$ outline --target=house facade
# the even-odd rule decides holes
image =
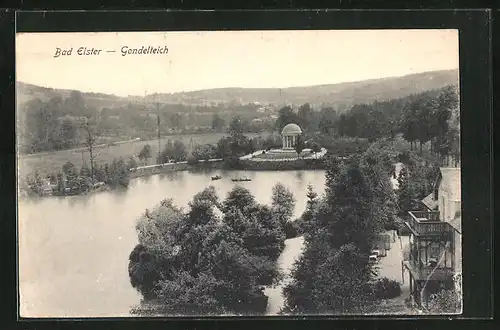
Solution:
[[[404,267],[410,272],[410,293],[417,304],[425,304],[429,299],[431,294],[435,293],[442,289],[461,288],[462,259],[461,238],[461,177],[460,168],[449,168],[441,168],[432,193],[425,197],[422,202],[428,209],[424,211],[410,211],[406,223],[410,233],[410,251],[408,260],[404,262]]]

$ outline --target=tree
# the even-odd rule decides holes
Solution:
[[[371,106],[367,104],[355,104],[348,113],[344,115],[339,122],[339,125],[343,125],[338,129],[342,134],[351,137],[367,137],[371,129],[368,124],[369,120],[369,115],[372,110]]]
[[[304,250],[302,254],[292,267],[291,274],[292,281],[283,287],[283,294],[285,298],[283,312],[287,314],[314,314],[318,312],[312,293],[315,286],[319,266],[327,257],[331,252],[329,244],[330,236],[326,230],[316,227],[314,235],[309,235],[305,238],[304,245]]]
[[[214,146],[210,144],[204,144],[202,145],[196,145],[193,150],[191,155],[194,159],[199,160],[203,160],[207,161],[209,160],[217,157],[217,148]]]
[[[259,257],[264,257],[274,261],[278,258],[284,246],[285,239],[283,229],[277,221],[273,217],[273,213],[268,209],[260,209],[256,207],[248,212],[244,213],[235,208],[231,208],[229,211],[224,213],[223,221],[237,236],[242,238],[242,246],[252,254]]]
[[[314,116],[314,112],[311,107],[309,103],[305,103],[299,107],[297,115],[300,120],[299,123],[302,128],[302,129],[306,131],[311,129],[313,124]]]
[[[279,132],[280,134],[282,130],[287,124],[294,123],[299,123],[302,121],[299,117],[293,110],[290,106],[285,106],[279,110],[278,117],[275,123],[275,130]]]
[[[187,157],[187,152],[186,147],[182,141],[178,140],[177,139],[174,143],[173,154],[173,158],[177,161],[185,161]]]
[[[43,181],[38,170],[35,169],[33,175],[28,176],[27,181],[27,183],[32,192],[36,194],[40,195],[44,192],[42,192],[43,185]]]
[[[217,146],[216,147],[218,156],[224,159],[226,159],[232,156],[231,138],[229,137],[223,137],[217,142]]]
[[[76,90],[72,90],[68,98],[64,101],[64,108],[67,109],[68,113],[73,116],[78,117],[82,117],[87,115],[86,107],[85,105],[85,101],[81,92]]]
[[[249,215],[252,211],[252,210],[257,204],[255,198],[248,189],[240,186],[235,186],[228,194],[226,198],[223,203],[222,210],[225,213],[229,212],[233,208],[240,211],[245,215]]]
[[[63,194],[64,192],[65,187],[64,176],[62,172],[58,172],[57,175],[57,177],[56,190],[58,194]]]
[[[276,265],[265,255],[273,244],[268,244],[269,234],[266,230],[265,221],[259,221],[259,208],[253,204],[254,211],[247,216],[235,207],[247,204],[234,201],[233,206],[223,215],[223,219],[218,218],[212,210],[219,205],[213,186],[197,194],[189,204],[189,210],[185,212],[174,205],[171,200],[165,200],[151,211],[146,211],[137,224],[139,244],[129,256],[129,274],[132,285],[143,295],[144,301],[132,312],[144,315],[187,315],[236,313],[247,314],[264,313],[267,303],[267,298],[262,291],[262,285],[272,285],[281,277]],[[248,195],[239,190],[240,194],[232,194],[233,198],[243,197],[246,201]]]
[[[313,231],[316,226],[317,226],[314,222],[316,215],[318,203],[318,196],[311,184],[307,185],[307,192],[306,196],[307,196],[306,208],[300,219],[302,232],[306,235],[310,235]]]
[[[272,134],[265,138],[262,144],[262,148],[266,150],[269,150],[273,148],[280,148],[282,145],[282,140],[279,136]]]
[[[433,113],[435,113],[436,101],[432,98],[424,99],[418,110],[417,133],[418,139],[420,143],[420,153],[422,153],[422,146],[426,143],[431,140],[433,133],[434,128],[433,117]]]
[[[80,169],[80,175],[81,177],[85,177],[90,178],[91,174],[91,172],[87,165],[85,164],[84,163]]]
[[[319,127],[320,132],[324,134],[332,134],[335,127],[335,125],[338,119],[338,116],[336,112],[333,108],[329,107],[325,108],[322,108],[320,112]]]
[[[66,149],[71,147],[76,144],[77,127],[72,121],[68,119],[64,119],[61,124],[60,127],[59,137],[60,143],[59,141],[60,146],[62,149]]]
[[[319,143],[313,141],[310,145],[311,150],[316,153],[321,152],[322,149],[320,145],[319,144]]]
[[[62,167],[63,172],[66,177],[66,187],[73,189],[75,189],[79,187],[78,173],[76,167],[70,162],[66,162]]]
[[[158,157],[157,162],[160,164],[165,163],[172,159],[177,162],[185,161],[187,157],[187,152],[186,147],[182,141],[176,139],[173,143],[169,141],[164,148]]]
[[[401,126],[403,136],[410,144],[410,149],[413,150],[413,143],[417,140],[418,134],[418,118],[417,109],[416,105],[412,102],[407,102],[404,106],[402,121]]]
[[[138,165],[134,157],[130,156],[127,162],[126,167],[128,170],[137,168],[138,166]],[[97,176],[97,167],[96,169],[96,178]]]
[[[229,125],[228,130],[229,135],[234,139],[239,139],[248,128],[248,124],[243,118],[239,116],[234,116],[236,117],[233,117]]]
[[[225,120],[220,117],[219,114],[215,113],[213,116],[212,121],[212,129],[217,132],[222,132],[225,126]]]
[[[452,120],[452,116],[458,114],[459,105],[458,98],[458,91],[456,86],[447,86],[441,90],[436,102],[436,109],[433,115],[433,130],[432,135],[434,139],[434,151],[439,153],[442,158],[443,158],[449,155],[451,151],[451,147],[453,138],[449,139],[455,134],[449,133],[455,129],[448,126]],[[457,127],[459,127],[458,123]]]
[[[107,184],[113,187],[117,187],[121,186],[125,187],[128,186],[130,178],[129,177],[129,171],[123,159],[114,159],[109,167],[109,173],[107,177]]]
[[[272,207],[274,211],[277,215],[281,225],[284,227],[286,222],[291,221],[294,211],[296,201],[294,197],[292,192],[285,186],[281,183],[277,183],[272,189]]]
[[[409,211],[417,209],[414,201],[416,198],[415,184],[411,182],[410,174],[406,167],[403,167],[400,172],[398,178],[398,188],[397,192],[398,202],[398,207],[400,211],[400,215],[405,215]],[[411,177],[413,178],[413,174]]]
[[[68,176],[76,172],[76,168],[75,168],[74,164],[69,161],[62,165],[62,170],[64,174],[64,175]]]
[[[90,172],[91,182],[95,184],[95,163],[97,155],[97,141],[96,128],[98,120],[97,116],[89,118],[85,118],[85,119],[81,126],[84,132],[84,145],[87,150],[89,154],[90,166]]]
[[[173,113],[170,117],[169,119],[170,123],[174,128],[178,130],[182,130],[184,127],[184,119],[181,114],[177,113]]]
[[[348,313],[361,312],[376,299],[372,283],[375,273],[368,261],[368,255],[377,236],[384,229],[384,221],[383,217],[388,197],[384,192],[384,182],[377,183],[381,177],[388,178],[383,166],[368,162],[369,154],[362,157],[354,157],[344,162],[334,157],[328,159],[326,169],[326,183],[325,196],[318,201],[316,194],[310,189],[309,194],[309,205],[304,213],[305,243],[304,252],[292,270],[292,282],[284,288],[285,302],[284,313]]]
[[[456,107],[452,110],[450,118],[448,122],[449,130],[447,135],[447,139],[449,147],[450,152],[449,152],[452,158],[454,163],[453,165],[456,166],[460,163],[460,153],[461,155],[460,148],[460,116],[458,107]]]
[[[326,203],[322,203],[322,207],[319,209],[318,214],[320,221],[328,229],[332,236],[332,247],[339,247],[345,244],[353,243],[362,253],[368,253],[377,234],[381,232],[383,224],[380,218],[376,217],[380,214],[379,206],[376,202],[375,196],[376,192],[368,177],[372,173],[366,173],[362,167],[359,159],[352,159],[340,172],[335,180],[333,187],[329,187],[326,191]]]
[[[325,261],[319,265],[315,280],[316,282],[311,293],[315,307],[319,313],[346,314],[354,313],[362,311],[362,306],[368,302],[369,298],[369,283],[372,276],[370,267],[366,260],[366,256],[353,244],[348,244],[342,246],[327,257]]]
[[[365,132],[364,137],[368,139],[371,142],[381,138],[386,137],[391,135],[391,130],[389,126],[390,122],[389,118],[386,115],[383,111],[379,109],[374,109],[373,107],[369,114],[367,128]]]
[[[301,135],[298,135],[296,138],[296,142],[294,146],[296,153],[297,151],[297,156],[300,157],[300,154],[305,147],[305,144],[303,139]]]
[[[54,98],[45,103],[36,99],[28,103],[25,112],[26,120],[25,118],[27,132],[22,135],[27,136],[27,142],[31,150],[35,152],[46,150],[55,150],[59,139],[59,123],[58,118],[60,111],[60,98]]]
[[[152,157],[152,150],[150,145],[148,144],[146,144],[141,150],[138,155],[138,158],[143,161],[144,161],[147,166],[148,160],[148,159]]]

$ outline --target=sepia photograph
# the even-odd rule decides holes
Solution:
[[[19,317],[27,318],[265,316],[350,315],[462,315],[462,269],[459,34],[455,29],[384,29],[378,30],[300,30],[16,33],[16,108],[18,272]]]

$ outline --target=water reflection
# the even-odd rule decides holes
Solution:
[[[295,176],[299,183],[300,184],[302,184],[304,179],[304,172],[302,171],[297,171]]]
[[[278,172],[256,171],[215,171],[173,172],[131,180],[129,189],[100,192],[83,196],[57,197],[26,201],[21,201],[19,205],[19,269],[22,316],[82,317],[89,316],[127,316],[130,306],[139,303],[140,297],[129,283],[127,267],[128,255],[137,243],[135,225],[138,218],[147,208],[151,209],[165,198],[172,198],[179,207],[186,207],[194,195],[212,184],[216,190],[220,199],[224,199],[229,191],[236,185],[248,188],[260,203],[270,203],[272,188],[277,182],[281,182],[293,192],[296,199],[295,217],[305,210],[307,185],[312,184],[318,193],[324,192],[324,171],[288,171]],[[253,181],[232,183],[231,178],[249,176]],[[218,174],[223,177],[213,182],[210,177]]]

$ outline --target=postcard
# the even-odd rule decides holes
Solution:
[[[18,33],[16,37],[16,90],[20,317],[27,318],[186,316],[365,315],[445,315],[462,313],[460,119],[458,30],[434,29],[391,30],[309,30],[53,33]]]

